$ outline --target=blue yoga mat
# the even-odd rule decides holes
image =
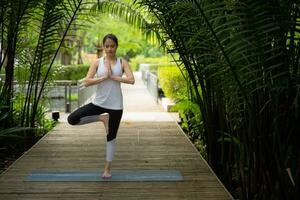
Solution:
[[[142,181],[140,182],[147,181],[182,181],[183,177],[180,171],[176,170],[122,170],[117,170],[112,172],[112,179],[102,179],[102,171],[42,171],[38,171],[33,171],[26,177],[26,181],[37,182],[56,182],[77,181],[81,182],[96,181],[116,181],[133,182]]]

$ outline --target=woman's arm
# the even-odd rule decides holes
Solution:
[[[122,63],[122,67],[124,71],[125,75],[125,77],[114,76],[110,76],[111,79],[117,81],[124,83],[130,84],[134,84],[135,82],[134,76],[130,67],[130,66],[126,59],[125,61],[123,58]]]
[[[84,84],[86,87],[97,84],[107,79],[108,79],[108,74],[107,74],[104,76],[99,77],[95,78],[94,77],[97,71],[97,67],[99,66],[99,59],[96,60],[96,61],[91,64],[85,79],[84,82]]]

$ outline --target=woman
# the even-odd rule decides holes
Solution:
[[[84,82],[85,86],[97,85],[97,91],[94,100],[90,103],[79,108],[69,115],[68,122],[72,125],[79,125],[98,121],[102,121],[104,123],[107,135],[106,156],[106,161],[102,178],[111,178],[111,163],[113,158],[115,147],[116,137],[123,111],[123,101],[120,83],[134,84],[135,80],[130,67],[127,61],[116,57],[116,53],[118,46],[118,40],[116,36],[112,34],[108,34],[103,39],[103,44],[105,56],[98,59],[93,63],[91,64]],[[126,76],[122,76],[124,72]]]

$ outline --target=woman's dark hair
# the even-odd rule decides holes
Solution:
[[[108,38],[114,41],[115,42],[117,47],[118,47],[118,38],[113,34],[106,34],[108,35],[104,36],[103,41],[103,46],[105,42]]]

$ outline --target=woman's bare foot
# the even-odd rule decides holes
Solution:
[[[109,121],[109,114],[107,113],[103,113],[105,114],[101,114],[100,117],[100,121],[103,122],[106,130],[107,135],[109,132],[109,123],[108,125]]]
[[[111,162],[106,161],[105,167],[102,177],[104,179],[110,179],[112,177],[111,172]]]
[[[102,179],[110,179],[112,177],[110,172],[106,171],[104,171],[104,173],[102,175]]]

